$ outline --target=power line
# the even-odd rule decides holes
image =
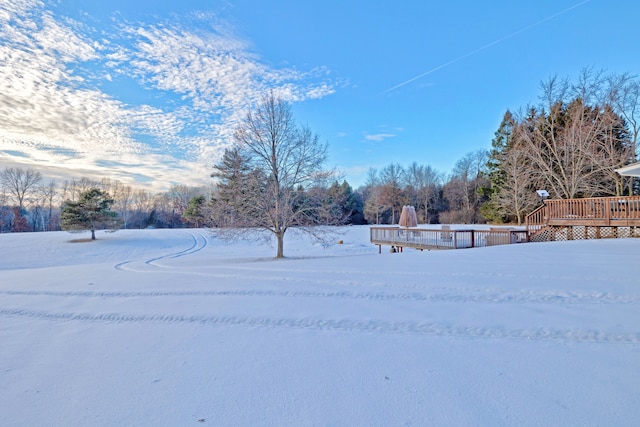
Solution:
[[[477,53],[511,38],[530,29],[555,18],[583,5],[591,1],[592,0],[585,0],[583,1],[534,23],[520,29],[510,34],[458,57],[425,72],[410,79],[398,84],[379,93],[381,95],[392,91],[430,74],[462,60]]]

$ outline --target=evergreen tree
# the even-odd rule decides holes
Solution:
[[[205,221],[205,212],[206,200],[203,195],[199,195],[194,197],[189,200],[188,205],[183,215],[186,220],[197,228],[201,227]]]
[[[109,194],[97,188],[90,188],[80,194],[78,201],[67,201],[64,205],[61,214],[61,228],[66,231],[71,231],[90,230],[92,240],[95,240],[95,230],[101,228],[116,229],[119,225],[118,214],[110,210],[114,202]]]
[[[210,176],[218,179],[216,192],[211,201],[211,219],[214,225],[221,227],[242,227],[252,225],[245,219],[258,212],[250,212],[258,205],[252,201],[253,197],[259,198],[263,191],[259,188],[264,184],[264,180],[258,179],[258,172],[251,169],[248,156],[242,153],[239,147],[233,147],[225,151],[220,163],[214,166],[215,171]],[[248,211],[248,215],[242,214]]]
[[[353,189],[345,179],[340,187],[345,201],[343,208],[343,211],[348,217],[347,223],[357,225],[366,224],[363,211],[364,207],[363,201],[361,196],[353,191]]]
[[[507,219],[503,216],[501,207],[498,201],[498,195],[500,191],[504,186],[507,178],[504,166],[509,151],[513,146],[512,140],[515,123],[515,119],[508,109],[504,115],[498,129],[494,134],[494,138],[491,143],[492,147],[489,153],[489,158],[487,164],[488,179],[490,184],[488,187],[484,187],[480,190],[484,196],[488,197],[489,201],[481,207],[481,212],[484,217],[491,221],[498,222],[503,222]]]
[[[500,167],[506,156],[508,151],[512,146],[512,140],[515,123],[515,119],[510,111],[507,109],[491,143],[492,147],[489,154],[489,159],[487,163],[488,174],[489,180],[493,188],[500,188],[504,182],[504,172]]]

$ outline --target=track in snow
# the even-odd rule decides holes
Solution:
[[[160,267],[156,263],[161,260],[179,258],[196,253],[204,249],[208,244],[208,239],[203,233],[191,231],[187,231],[191,238],[192,239],[191,246],[183,250],[177,252],[173,252],[154,257],[143,261],[144,264],[149,266]],[[140,263],[140,260],[129,260],[117,264],[113,267],[118,270],[137,271],[145,271],[136,269],[130,267],[131,264]]]
[[[411,301],[433,303],[479,303],[504,304],[640,304],[640,296],[624,296],[605,293],[581,293],[551,292],[547,291],[539,292],[532,291],[515,293],[501,292],[487,292],[480,294],[424,293],[392,293],[370,292],[330,291],[308,291],[286,290],[281,291],[241,289],[239,290],[202,290],[180,291],[28,291],[14,290],[0,291],[0,295],[15,296],[33,296],[97,298],[182,297],[266,297],[342,299],[373,301]]]
[[[496,327],[479,327],[453,326],[441,323],[429,322],[339,319],[283,318],[228,316],[184,315],[144,315],[109,313],[98,314],[55,312],[15,309],[0,309],[0,315],[51,321],[68,321],[122,323],[197,324],[201,325],[299,329],[308,329],[324,331],[419,335],[445,337],[457,337],[487,339],[518,339],[540,341],[558,341],[582,343],[626,343],[635,344],[640,343],[640,333],[615,334],[601,331],[581,329],[562,329],[544,328],[508,329]]]

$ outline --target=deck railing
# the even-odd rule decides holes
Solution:
[[[526,222],[527,234],[530,236],[538,231],[548,225],[547,207],[546,204],[537,208],[526,217]]]
[[[640,226],[640,196],[622,196],[618,197],[587,198],[581,199],[560,199],[546,200],[544,205],[535,210],[527,216],[526,221],[528,236],[532,235],[542,228],[555,225],[562,226],[582,225],[589,226]]]
[[[370,232],[370,242],[380,246],[393,246],[397,248],[436,249],[457,249],[490,246],[523,242],[527,239],[527,230],[500,229],[478,230],[463,229],[459,230],[388,227],[371,227]]]

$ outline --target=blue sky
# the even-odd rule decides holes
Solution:
[[[540,82],[554,75],[575,78],[583,67],[636,74],[639,69],[640,5],[637,1],[565,0],[527,2],[499,1],[339,1],[307,2],[288,0],[255,1],[245,0],[108,0],[0,0],[0,166],[35,167],[48,177],[61,179],[76,176],[110,177],[132,185],[141,184],[154,191],[166,190],[171,184],[200,185],[210,183],[211,167],[231,142],[230,133],[259,95],[272,89],[292,103],[295,117],[329,143],[329,166],[336,167],[355,188],[365,182],[368,168],[382,168],[392,162],[406,166],[415,161],[449,173],[457,160],[472,150],[487,149],[505,111],[537,102]]]

